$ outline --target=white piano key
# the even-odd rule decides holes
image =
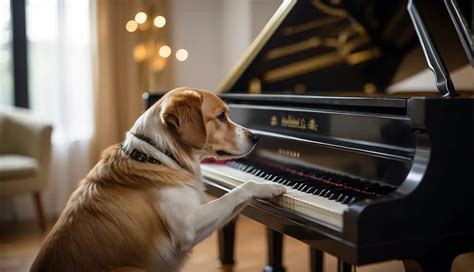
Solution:
[[[348,206],[348,205],[315,195],[306,193],[292,188],[286,185],[287,191],[283,196],[272,199],[271,201],[287,209],[304,215],[326,224],[341,231],[343,223],[343,212]],[[227,187],[233,188],[242,184],[245,182],[250,180],[261,183],[272,183],[264,179],[228,166],[227,165],[213,164],[203,164],[201,165],[203,176],[218,181]]]

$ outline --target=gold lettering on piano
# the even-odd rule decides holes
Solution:
[[[278,154],[290,157],[296,158],[300,158],[300,152],[286,149],[282,148],[279,148],[278,153]]]
[[[273,126],[277,126],[279,123],[278,124],[278,120],[277,116],[272,116],[271,119],[270,123],[272,127]]]
[[[317,131],[318,127],[318,125],[315,120],[316,119],[311,118],[308,124],[308,129],[310,130]]]
[[[273,115],[270,120],[270,125],[273,126],[279,126],[283,127],[300,129],[307,130],[317,131],[318,129],[318,125],[315,119],[310,117],[309,121],[306,121],[306,119],[301,117],[297,117],[291,114],[289,114],[285,117],[281,117],[281,121],[279,123],[279,119],[277,116]]]
[[[303,118],[299,118],[295,117],[290,114],[286,117],[282,117],[281,120],[281,125],[282,127],[286,127],[302,129],[307,129],[306,120]]]

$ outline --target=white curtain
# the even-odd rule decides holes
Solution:
[[[94,111],[92,97],[93,93],[92,72],[91,46],[90,7],[89,0],[26,0],[26,6],[29,68],[29,85],[30,107],[37,114],[51,120],[54,126],[52,140],[53,147],[48,188],[43,195],[43,202],[46,213],[49,217],[58,215],[64,207],[69,195],[75,188],[79,180],[85,176],[90,168],[89,161],[89,153],[93,127],[93,115]],[[21,219],[35,218],[34,208],[32,198],[28,196],[14,198],[14,205],[10,217]]]

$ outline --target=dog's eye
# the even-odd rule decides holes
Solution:
[[[217,119],[222,122],[225,122],[227,119],[225,113],[226,112],[222,112],[221,114],[217,116]]]

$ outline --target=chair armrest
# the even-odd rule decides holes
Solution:
[[[35,116],[29,110],[14,108],[2,108],[0,111],[1,126],[0,127],[1,142],[3,146],[0,151],[2,153],[19,154],[36,158],[40,165],[40,169],[47,172],[49,168],[49,163],[51,151],[51,140],[52,126],[50,123]]]

